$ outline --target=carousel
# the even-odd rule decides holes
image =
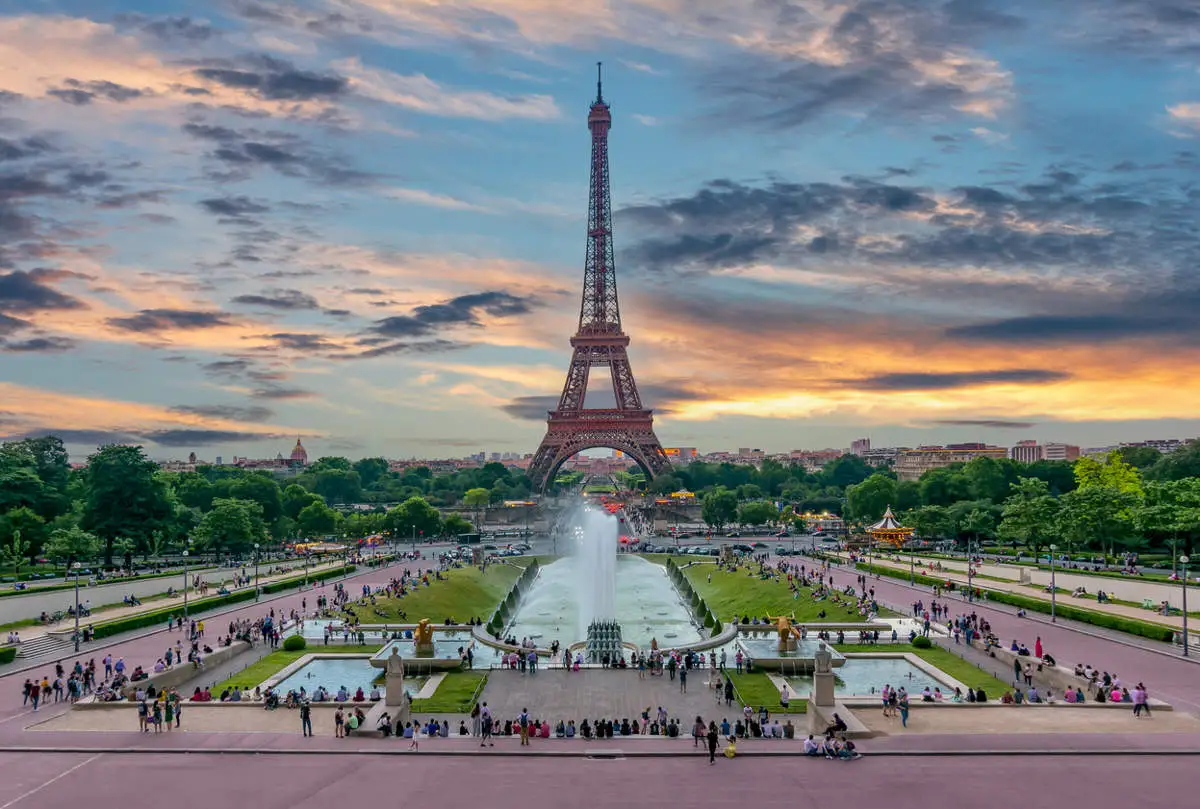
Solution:
[[[897,549],[903,546],[912,536],[914,532],[913,528],[903,526],[894,515],[889,505],[880,521],[867,528],[867,532],[871,539],[872,545],[878,546],[885,543]]]

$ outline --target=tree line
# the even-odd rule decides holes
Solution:
[[[389,471],[386,459],[325,457],[292,478],[281,478],[265,471],[202,464],[193,472],[165,472],[139,446],[114,445],[97,448],[83,468],[72,469],[63,441],[53,435],[0,444],[0,562],[16,568],[43,556],[59,563],[100,558],[106,563],[191,550],[211,554],[244,554],[255,548],[298,538],[334,537],[359,538],[386,531],[399,538],[468,533],[472,523],[454,514],[443,519],[438,509],[462,502],[477,508],[506,499],[528,497],[529,478],[498,463],[438,476],[422,465],[402,473]],[[372,510],[345,515],[333,506],[366,502]],[[387,511],[383,504],[400,502]]]

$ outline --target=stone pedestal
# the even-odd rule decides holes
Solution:
[[[826,645],[822,642],[814,656],[814,684],[811,700],[812,704],[822,707],[833,706],[835,702],[834,695],[835,678],[831,668],[832,656]]]

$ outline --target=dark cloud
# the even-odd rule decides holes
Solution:
[[[298,351],[308,351],[313,352],[337,348],[336,344],[332,343],[320,335],[301,333],[276,333],[267,336],[281,348]]]
[[[10,435],[5,440],[12,441],[50,436],[59,437],[65,444],[82,445],[87,445],[95,447],[117,444],[139,443],[137,437],[134,433],[111,430],[102,430],[47,428],[36,428],[17,435]]]
[[[199,22],[189,17],[174,16],[160,17],[150,17],[135,13],[118,14],[113,20],[117,25],[149,34],[160,40],[170,43],[204,43],[220,36],[220,32],[205,22]]]
[[[166,309],[144,309],[135,315],[126,317],[108,318],[107,323],[113,327],[127,331],[140,332],[155,332],[175,329],[182,330],[191,330],[213,328],[230,325],[228,317],[221,312],[200,310]]]
[[[273,411],[266,407],[256,406],[218,405],[179,405],[169,408],[174,412],[182,414],[250,422],[265,422],[274,416]]]
[[[13,334],[18,331],[32,325],[29,321],[13,317],[0,312],[0,337]]]
[[[270,210],[268,206],[260,202],[255,201],[245,196],[229,196],[218,198],[212,198],[201,200],[199,204],[208,211],[219,216],[240,219],[253,214],[265,213]]]
[[[1087,12],[1079,21],[1078,38],[1072,40],[1085,47],[1092,48],[1108,56],[1115,52],[1133,53],[1148,58],[1176,60],[1181,57],[1193,59],[1200,55],[1200,7],[1192,0],[1098,0],[1088,5]]]
[[[218,377],[226,377],[239,376],[254,367],[250,360],[238,358],[233,359],[218,360],[204,364],[201,367],[207,374]]]
[[[265,385],[254,390],[251,395],[255,398],[271,400],[290,400],[312,398],[317,395],[313,392],[308,390],[296,388],[290,388],[274,385]]]
[[[346,93],[348,89],[348,80],[344,77],[329,73],[318,73],[298,69],[289,62],[266,55],[261,55],[230,62],[216,62],[193,71],[197,77],[232,88],[246,90],[263,99],[289,101],[301,101],[336,98]]]
[[[130,208],[146,203],[161,203],[165,201],[166,192],[161,190],[147,189],[136,191],[128,191],[100,197],[95,201],[96,207],[105,210],[112,210]]]
[[[513,295],[503,291],[490,291],[459,296],[441,303],[415,307],[410,315],[396,315],[376,321],[371,331],[384,337],[399,338],[421,337],[430,335],[442,328],[464,325],[474,327],[482,326],[478,316],[482,313],[495,317],[508,317],[527,314],[540,304],[535,299]]]
[[[924,390],[936,390],[1013,383],[1044,383],[1066,380],[1070,375],[1061,372],[1042,369],[1004,369],[987,371],[935,373],[937,372],[888,373],[863,379],[841,380],[844,384],[861,389],[891,391]]]
[[[368,359],[399,354],[426,354],[447,352],[467,348],[466,344],[443,339],[437,339],[414,342],[401,341],[391,342],[383,338],[372,339],[368,338],[359,341],[360,350],[327,355],[331,359],[344,360]]]
[[[1002,429],[1028,429],[1036,426],[1036,422],[1009,421],[1005,420],[985,419],[980,419],[976,420],[936,420],[932,422],[934,424],[948,426],[959,426],[978,427]]]
[[[50,310],[73,310],[87,308],[83,302],[53,288],[42,281],[49,280],[58,280],[45,271],[31,271],[15,270],[5,274],[0,274],[0,312],[20,313]]]
[[[47,138],[40,136],[31,136],[22,138],[8,138],[0,137],[0,161],[13,161],[42,156],[53,153],[59,150]]]
[[[801,127],[837,113],[888,121],[962,115],[961,108],[1004,100],[1010,90],[1008,77],[991,61],[972,48],[1023,26],[1022,20],[996,10],[999,4],[976,0],[848,0],[842,3],[801,4],[788,0],[761,0],[752,6],[763,32],[757,47],[741,50],[701,77],[705,97],[726,102],[718,111],[722,123],[736,122],[775,128]],[[813,58],[808,49],[814,47],[839,58]],[[721,25],[721,15],[713,14],[711,26]],[[820,43],[805,48],[797,43]]]
[[[558,406],[559,396],[547,395],[518,397],[499,407],[503,412],[514,418],[525,420],[546,422],[548,412]]]
[[[308,294],[298,290],[290,289],[270,289],[261,294],[246,294],[235,297],[231,302],[243,305],[293,311],[318,309],[319,305],[315,298]]]
[[[256,433],[227,430],[215,430],[195,428],[177,428],[175,429],[147,430],[138,433],[139,437],[162,446],[172,447],[209,446],[218,444],[237,443],[262,440],[277,440],[291,436],[279,433]]]
[[[81,106],[89,104],[98,98],[120,103],[125,102],[151,94],[147,91],[107,81],[85,81],[69,78],[63,81],[62,87],[47,90],[47,95],[52,96],[72,105]]]
[[[269,169],[290,177],[302,177],[328,184],[341,185],[361,184],[373,179],[372,175],[352,168],[350,159],[322,152],[294,134],[271,130],[249,129],[241,131],[218,125],[194,121],[183,125],[182,130],[191,137],[216,146],[209,155],[221,168],[208,172],[212,179],[226,182],[247,179],[258,169]]]
[[[1191,334],[1196,336],[1198,325],[1193,315],[1182,311],[1173,314],[1155,315],[1151,313],[1139,314],[1133,312],[1123,314],[1118,311],[1080,315],[1033,315],[978,323],[947,329],[947,336],[955,339],[1016,344],[1053,344],[1095,341],[1107,342],[1137,338]]]
[[[0,350],[12,353],[57,353],[72,350],[78,343],[74,340],[69,338],[52,336],[50,337],[38,337],[16,342],[0,342]]]

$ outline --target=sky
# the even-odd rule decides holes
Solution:
[[[613,120],[610,149],[618,287],[633,369],[663,445],[709,449],[842,447],[863,436],[878,446],[1032,439],[1089,445],[1199,435],[1197,361],[1200,342],[1200,9],[1192,0],[434,0],[0,0],[0,437],[59,433],[79,459],[102,443],[142,441],[153,458],[274,457],[301,437],[312,456],[459,457],[479,450],[533,452],[563,383],[579,310],[586,228],[589,135],[585,123],[600,60]]]

